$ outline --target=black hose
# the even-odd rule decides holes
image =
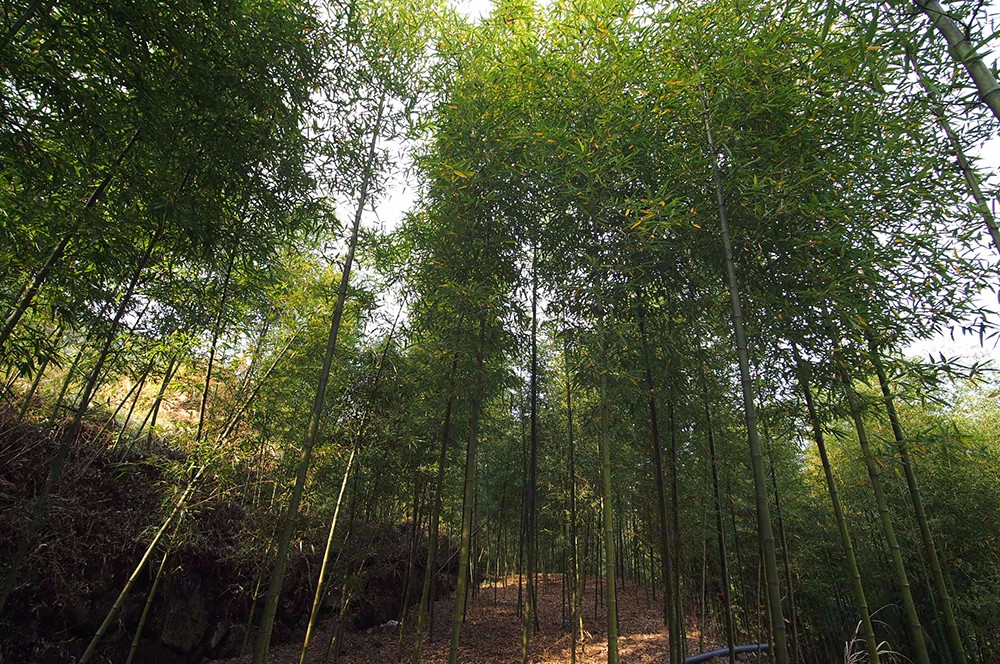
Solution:
[[[719,657],[723,657],[729,655],[729,647],[724,648],[692,656],[683,660],[683,664],[700,664]],[[745,645],[737,646],[733,649],[735,654],[764,651],[770,653],[774,644],[753,644],[751,645]]]

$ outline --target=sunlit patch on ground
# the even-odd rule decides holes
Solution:
[[[517,614],[518,590],[516,577],[506,586],[483,586],[468,608],[462,636],[459,660],[464,663],[508,663],[520,661],[522,623]],[[666,661],[669,644],[660,617],[659,596],[655,603],[647,590],[624,583],[619,589],[619,654],[622,662],[639,664]],[[536,664],[558,664],[571,662],[571,637],[564,625],[569,623],[568,608],[565,604],[561,575],[548,575],[544,582],[539,575],[539,632],[533,635],[530,650],[530,661]],[[398,632],[396,628],[376,628],[363,633],[346,634],[340,661],[350,664],[386,663],[399,661]],[[597,605],[593,578],[589,578],[583,593],[584,628],[586,636],[582,654],[578,649],[577,662],[607,662],[606,607]],[[447,662],[454,597],[439,600],[436,605],[434,639],[422,649],[421,662]],[[271,658],[272,664],[298,663],[300,643],[291,643],[273,648]],[[333,625],[329,620],[320,630],[308,662],[322,663]],[[412,624],[415,612],[405,630],[403,661],[409,661],[412,650]],[[698,632],[688,633],[689,652],[698,652]],[[707,638],[702,645],[707,650],[716,646]],[[250,662],[248,657],[232,662]]]

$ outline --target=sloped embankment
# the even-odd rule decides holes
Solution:
[[[0,619],[0,661],[54,664],[76,661],[92,637],[145,550],[183,478],[177,474],[185,460],[175,451],[167,449],[124,455],[109,450],[105,441],[93,441],[93,429],[87,429],[73,450],[49,504],[44,523],[18,585]],[[265,551],[277,515],[247,510],[236,497],[241,492],[220,485],[225,479],[209,477],[174,539],[134,661],[152,664],[194,664],[210,659],[236,656],[250,639],[247,632],[262,570],[270,568]],[[362,629],[397,616],[410,536],[408,527],[372,528],[357,526],[355,535],[370,546],[346,548],[332,576],[335,583],[324,604],[324,615],[331,615],[339,605],[339,582],[347,570],[362,570],[347,619],[349,628]],[[33,424],[15,425],[11,411],[0,407],[0,574],[5,574],[34,497],[46,476],[56,438]],[[306,538],[293,554],[275,628],[275,643],[297,637],[308,615],[321,551]],[[95,661],[124,662],[162,555],[161,549],[143,573],[118,618],[103,639]],[[418,554],[418,571],[422,574],[424,563]],[[451,582],[442,577],[443,593]]]

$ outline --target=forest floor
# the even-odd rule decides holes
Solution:
[[[459,661],[465,663],[511,664],[520,660],[522,623],[517,614],[518,592],[516,577],[511,585],[503,587],[482,586],[477,597],[471,600],[462,634]],[[626,583],[619,587],[619,652],[622,663],[635,664],[666,661],[668,654],[668,640],[660,618],[661,607],[651,599],[647,590]],[[544,581],[539,575],[539,632],[532,636],[530,661],[537,664],[570,663],[570,635],[563,626],[563,595],[561,575],[549,574]],[[398,629],[394,627],[376,627],[363,632],[347,633],[344,638],[341,661],[350,664],[372,664],[398,661]],[[578,662],[607,662],[606,606],[595,609],[593,578],[587,580],[583,611],[586,637],[584,654],[577,657]],[[436,601],[434,639],[422,649],[421,662],[447,662],[454,596]],[[325,650],[334,628],[334,620],[328,620],[319,627],[308,660],[309,664],[325,662]],[[299,664],[300,641],[275,646],[271,651],[270,664]],[[698,653],[698,632],[688,633],[689,652]],[[412,647],[412,625],[405,630],[404,649],[409,657]],[[226,661],[232,664],[249,664],[250,656]],[[705,642],[704,650],[714,649],[715,645]]]

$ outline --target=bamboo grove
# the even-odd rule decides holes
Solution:
[[[968,334],[990,345],[996,308],[985,297],[1000,279],[995,179],[972,155],[1000,132],[1000,88],[988,53],[989,19],[977,3],[823,1],[650,3],[614,0],[502,1],[477,22],[432,1],[311,3],[301,0],[142,3],[8,1],[2,12],[0,123],[0,347],[6,440],[29,424],[47,432],[52,454],[28,500],[0,499],[19,526],[3,549],[0,621],[33,608],[39,573],[59,550],[58,505],[68,458],[98,445],[126,465],[138,455],[154,455],[168,471],[156,525],[146,531],[125,581],[100,608],[104,620],[71,661],[116,661],[105,644],[127,602],[146,593],[126,661],[133,660],[164,569],[220,495],[251,516],[232,546],[254,571],[242,653],[266,663],[288,602],[290,571],[309,548],[308,605],[295,634],[302,656],[334,651],[379,532],[410,524],[402,577],[398,661],[422,661],[431,634],[449,636],[449,662],[470,660],[461,635],[468,611],[500,584],[518,583],[521,662],[536,658],[538,581],[560,574],[572,661],[587,661],[586,603],[606,610],[607,662],[619,662],[618,610],[636,588],[654,598],[674,663],[711,646],[772,643],[775,662],[989,662],[1000,658],[1000,412],[987,363],[906,356],[914,342]],[[400,190],[392,181],[402,159],[416,187],[416,201],[397,226],[376,221]],[[435,615],[436,576],[452,564],[456,581],[453,615]],[[338,628],[330,645],[314,639],[331,595]]]

